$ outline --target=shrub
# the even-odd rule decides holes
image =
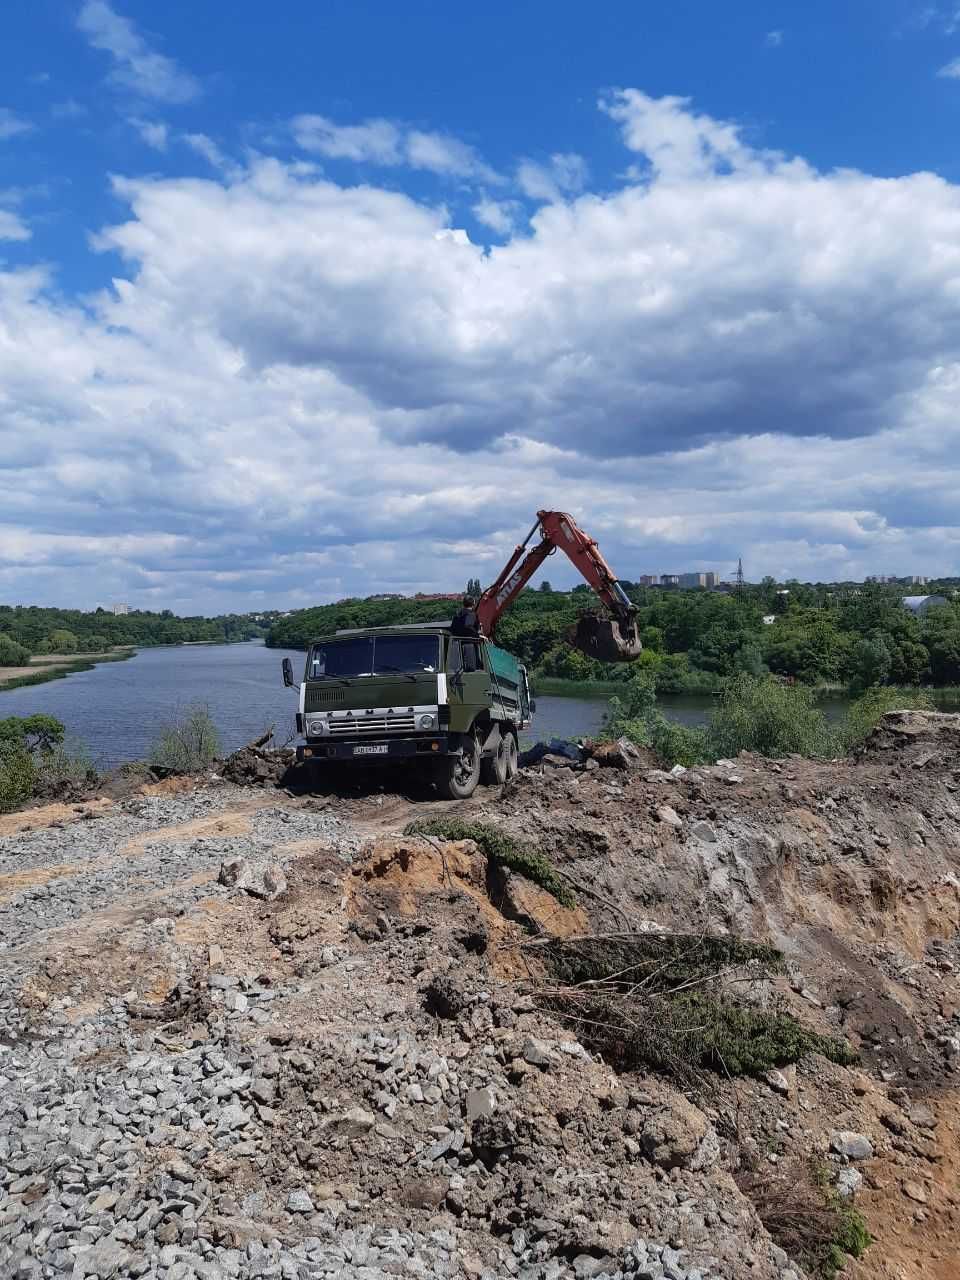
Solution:
[[[758,1075],[797,1060],[808,1052],[818,1052],[846,1066],[856,1059],[846,1042],[811,1031],[789,1013],[763,1008],[744,999],[744,987],[782,969],[782,955],[772,947],[737,938],[683,935],[626,935],[554,942],[541,952],[550,971],[564,986],[544,993],[543,1004],[576,1028],[581,1039],[619,1070],[650,1069],[660,1071],[687,1087],[706,1069],[726,1075]],[[726,981],[734,972],[738,979],[733,986]]]
[[[849,753],[863,745],[883,716],[889,711],[910,709],[935,710],[935,703],[928,692],[917,689],[901,689],[877,686],[869,689],[850,705],[840,732],[841,742]]]
[[[11,811],[29,799],[33,793],[36,771],[33,758],[28,750],[20,743],[7,739],[0,739],[0,813]]]
[[[85,747],[79,742],[58,742],[36,758],[35,765],[36,775],[33,794],[54,797],[63,793],[86,789],[97,782],[98,774]]]
[[[0,635],[0,667],[13,667],[27,665],[31,655],[28,649],[5,635]]]
[[[574,896],[568,886],[543,854],[522,844],[502,831],[484,824],[467,822],[458,818],[440,818],[417,820],[407,825],[403,834],[429,836],[452,841],[469,839],[474,841],[489,859],[496,864],[521,874],[553,895],[562,906],[571,907],[576,905]]]
[[[774,1241],[811,1276],[826,1280],[832,1280],[844,1266],[848,1255],[859,1259],[873,1241],[859,1210],[838,1196],[830,1186],[826,1172],[819,1164],[794,1162],[773,1171],[768,1167],[761,1172],[742,1172],[737,1178],[738,1185],[753,1203],[759,1217]]]
[[[608,715],[601,736],[606,739],[625,737],[639,746],[650,746],[660,759],[669,765],[680,764],[687,766],[702,762],[705,758],[706,747],[704,731],[669,721],[657,708],[655,676],[648,671],[637,671],[624,685],[623,695],[610,698]]]
[[[742,674],[728,683],[706,729],[706,745],[711,758],[731,757],[744,750],[772,757],[794,754],[813,757],[829,756],[835,753],[838,744],[823,714],[815,704],[813,690],[800,685],[785,685],[772,678],[759,679]]]
[[[149,764],[178,773],[196,772],[209,766],[220,751],[219,735],[207,704],[198,702],[190,705],[174,720],[162,726],[158,737],[150,749]]]
[[[48,752],[56,745],[63,742],[66,727],[56,718],[42,714],[35,714],[28,717],[10,717],[0,721],[0,741],[9,741],[18,743],[31,752]]]

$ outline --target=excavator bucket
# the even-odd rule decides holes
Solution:
[[[628,662],[636,660],[643,650],[636,621],[621,623],[616,620],[588,615],[582,618],[568,633],[567,638],[570,644],[588,657],[604,662]]]

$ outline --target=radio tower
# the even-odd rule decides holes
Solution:
[[[736,575],[736,591],[738,600],[742,600],[744,595],[744,577],[742,563],[742,557],[739,557]]]

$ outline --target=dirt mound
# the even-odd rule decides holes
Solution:
[[[863,754],[873,756],[895,755],[918,768],[933,766],[960,770],[960,714],[912,710],[886,712],[863,748]]]
[[[246,746],[231,754],[223,763],[219,770],[220,776],[238,786],[251,786],[282,785],[285,776],[296,762],[296,753],[291,749],[269,749]]]

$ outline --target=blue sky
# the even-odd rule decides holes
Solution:
[[[622,575],[745,564],[752,577],[958,571],[956,391],[960,388],[960,3],[739,3],[488,4],[465,11],[432,3],[148,4],[131,0],[35,0],[9,7],[0,70],[0,599],[90,606],[114,598],[178,610],[292,606],[357,592],[455,587],[469,576],[492,577],[539,505],[568,507],[598,536]]]

